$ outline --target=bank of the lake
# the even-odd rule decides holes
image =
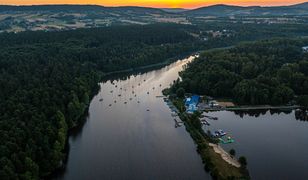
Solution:
[[[253,179],[289,179],[306,180],[308,176],[307,169],[308,152],[305,150],[308,146],[307,135],[308,125],[308,121],[305,121],[296,116],[296,110],[286,110],[282,111],[278,110],[252,110],[248,111],[225,111],[207,112],[209,116],[217,117],[219,120],[209,120],[210,126],[202,126],[205,132],[209,130],[214,131],[218,129],[222,129],[236,141],[231,144],[220,144],[227,151],[235,148],[237,157],[244,155],[248,161],[248,169],[252,180]]]
[[[204,108],[201,110],[206,111],[239,111],[243,111],[260,110],[282,110],[280,111],[287,110],[292,110],[302,108],[301,106],[297,105],[288,106],[286,105],[277,106],[263,105],[265,106],[260,105],[258,106],[239,106],[221,107],[212,107]]]
[[[136,68],[131,68],[122,70],[114,71],[106,73],[104,73],[104,75],[103,79],[105,79],[105,77],[107,77],[111,75],[119,75],[127,73],[140,72],[145,71],[143,70],[148,70],[148,71],[163,67],[169,65],[174,62],[180,59],[185,59],[186,57],[195,56],[195,57],[200,53],[198,52],[191,52],[189,53],[184,53],[181,55],[174,57],[168,59],[162,62],[148,65],[135,67]]]
[[[97,72],[100,78],[100,81],[103,81],[109,78],[117,77],[121,77],[125,76],[129,74],[142,73],[153,70],[158,70],[156,69],[162,68],[171,64],[179,60],[180,59],[192,58],[194,59],[200,53],[195,51],[196,52],[189,52],[183,53],[177,56],[169,58],[166,60],[159,63],[149,64],[150,65],[139,66],[132,68],[114,71],[105,73],[106,72]],[[52,179],[65,171],[68,158],[69,148],[69,137],[79,132],[83,127],[87,119],[87,118],[89,111],[89,106],[90,106],[89,102],[82,102],[86,105],[82,111],[83,112],[79,119],[73,124],[70,125],[69,129],[66,130],[66,142],[64,148],[62,149],[63,157],[59,163],[55,170],[46,176],[45,177],[49,179]],[[91,90],[91,94],[89,95],[89,99],[92,99],[91,100],[96,96],[100,89],[100,88],[101,87],[97,86],[95,88]]]
[[[161,91],[178,78],[178,72],[182,70],[182,66],[194,58],[190,58],[175,62],[163,68],[140,74],[140,73],[133,74],[126,76],[118,76],[108,77],[108,80],[104,81],[100,84],[100,91],[92,100],[89,107],[89,116],[80,130],[69,137],[69,149],[67,165],[63,173],[54,179],[121,179],[128,177],[136,179],[212,179],[203,169],[202,162],[197,153],[193,142],[184,128],[175,128],[173,119],[170,110],[164,103],[161,98],[155,97],[161,95]]]
[[[248,170],[246,169],[246,165],[242,164],[243,165],[237,165],[240,164],[218,146],[214,144],[218,142],[207,135],[202,128],[202,125],[199,118],[201,114],[197,112],[193,114],[187,114],[185,110],[184,101],[182,98],[170,98],[172,102],[179,111],[179,115],[181,119],[184,123],[187,130],[197,146],[197,150],[201,157],[204,165],[204,169],[210,172],[211,176],[215,179],[250,179]],[[226,159],[222,158],[224,156],[230,156]],[[216,149],[220,149],[219,153]],[[230,161],[226,160],[229,159]],[[234,161],[236,162],[229,162]]]

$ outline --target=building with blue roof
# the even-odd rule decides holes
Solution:
[[[196,95],[194,95],[190,97],[185,99],[186,112],[189,113],[193,113],[198,110],[197,106],[200,100],[200,96]]]

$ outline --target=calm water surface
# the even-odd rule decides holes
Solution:
[[[195,145],[184,127],[179,128],[175,128],[175,123],[168,108],[161,98],[155,97],[161,95],[161,90],[167,87],[178,78],[178,72],[182,70],[182,66],[194,58],[190,58],[177,62],[158,70],[154,70],[143,74],[133,75],[126,78],[111,80],[101,83],[101,89],[97,96],[94,97],[90,105],[89,112],[89,116],[81,131],[69,137],[69,155],[66,169],[63,175],[56,179],[68,179],[72,180],[85,179],[136,179],[149,180],[174,179],[178,180],[195,179],[211,179],[209,175],[204,171],[201,159],[197,153]]]
[[[162,90],[167,87],[178,78],[178,72],[182,70],[182,66],[194,57],[177,62],[163,68],[136,75],[117,77],[110,77],[111,80],[101,83],[101,91],[93,99],[90,105],[88,118],[81,130],[76,134],[72,134],[69,139],[69,156],[65,172],[55,179],[77,180],[82,179],[138,179],[143,180],[172,179],[179,180],[212,179],[203,169],[203,165],[194,145],[193,141],[183,127],[176,129],[170,110],[159,96]],[[284,180],[291,179],[304,180],[308,179],[308,121],[296,121],[294,111],[277,113],[266,111],[261,113],[257,112],[250,112],[250,114],[244,114],[226,111],[208,113],[220,119],[216,121],[209,120],[211,126],[204,127],[204,131],[222,129],[226,131],[235,139],[235,143],[222,146],[227,150],[235,149],[238,156],[245,155],[248,160],[248,168],[253,179],[269,180],[274,179]]]
[[[294,111],[286,112],[272,112],[268,111],[262,112],[250,112],[250,114],[237,113],[226,111],[208,113],[211,115],[220,118],[216,121],[210,121],[210,126],[203,129],[210,130],[222,129],[229,133],[235,140],[235,143],[222,146],[227,150],[235,149],[237,154],[246,156],[248,163],[248,168],[252,179],[261,180],[269,180],[273,179],[286,180],[308,180],[308,122],[296,120]]]

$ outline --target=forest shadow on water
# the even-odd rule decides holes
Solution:
[[[175,128],[173,119],[170,110],[161,97],[163,89],[169,87],[171,83],[178,78],[178,72],[182,70],[184,65],[194,59],[193,56],[180,60],[163,67],[150,68],[124,73],[113,74],[105,77],[100,84],[100,89],[97,95],[91,101],[89,109],[89,115],[83,126],[74,130],[69,138],[69,151],[66,165],[61,174],[52,179],[124,179],[128,177],[132,179],[186,179],[190,178],[197,179],[211,179],[210,175],[204,171],[202,162],[196,151],[196,147],[184,127],[180,128]]]
[[[228,137],[234,138],[234,143],[221,145],[227,151],[233,149],[236,151],[237,157],[244,156],[248,159],[248,169],[252,179],[271,179],[274,177],[277,179],[303,179],[308,176],[306,169],[308,154],[305,150],[308,145],[307,142],[307,135],[308,121],[304,119],[307,117],[307,112],[299,109],[295,110],[265,110],[235,111],[223,111],[209,112],[208,115],[219,118],[215,121],[209,121],[210,126],[203,127],[204,131],[210,131],[212,132],[221,129],[226,132]],[[280,170],[284,168],[284,172]]]
[[[280,110],[276,109],[273,109],[269,110],[238,110],[230,111],[237,115],[241,117],[242,118],[247,115],[250,116],[256,117],[256,118],[261,116],[267,114],[268,111],[270,115],[274,115],[276,114],[278,115],[282,113],[286,114],[290,114],[294,111],[292,109],[288,109]],[[308,123],[308,115],[307,110],[303,109],[296,109],[294,115],[295,119],[301,121],[307,121]]]

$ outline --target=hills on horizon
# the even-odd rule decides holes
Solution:
[[[229,5],[219,4],[211,6],[203,7],[187,11],[186,13],[189,15],[199,15],[220,16],[263,16],[267,15],[270,16],[291,15],[307,15],[308,13],[308,2],[304,2],[306,3],[294,4],[296,5],[282,6],[239,6]]]
[[[155,8],[149,7],[129,6],[125,6],[111,7],[96,5],[70,5],[66,4],[60,5],[28,5],[24,6],[4,5],[0,5],[0,12],[25,11],[50,11],[54,12],[61,11],[79,12],[88,11],[104,11],[108,12],[113,11],[117,12],[126,11],[134,13],[148,14],[149,13],[162,14],[166,13],[177,14],[181,14],[197,16],[258,16],[271,15],[275,16],[284,15],[308,15],[308,2],[298,4],[286,6],[240,6],[220,4],[202,7],[194,9],[172,8]]]
[[[0,33],[5,32],[12,32],[16,33],[24,31],[57,31],[84,28],[103,27],[115,25],[126,25],[137,24],[142,25],[154,23],[172,23],[189,25],[210,22],[218,22],[223,23],[227,22],[234,23],[263,23],[267,24],[278,23],[308,23],[308,2],[299,4],[287,6],[274,6],[270,7],[252,6],[245,7],[219,4],[190,10],[179,8],[162,8],[140,7],[132,6],[108,7],[96,5],[34,5],[24,6],[0,5]]]

